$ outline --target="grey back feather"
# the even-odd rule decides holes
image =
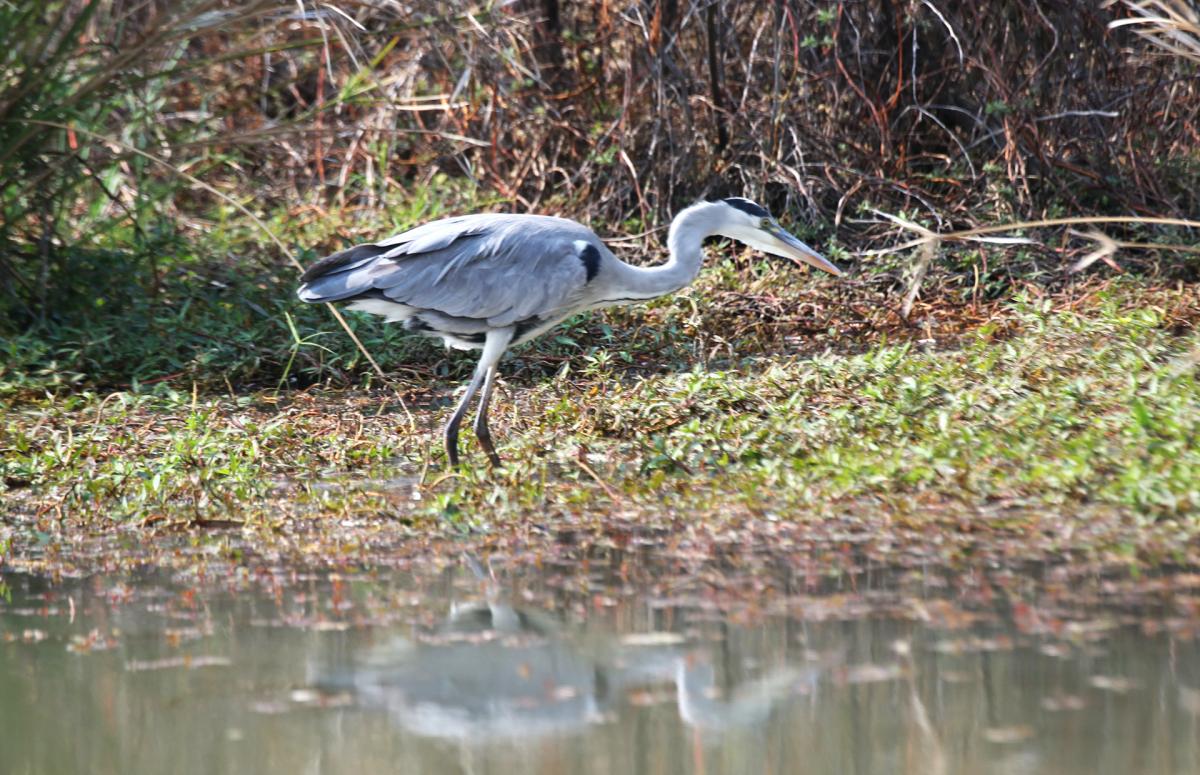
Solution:
[[[455,317],[482,319],[495,326],[509,325],[536,316],[543,319],[579,304],[588,275],[579,255],[579,240],[596,247],[605,255],[608,251],[591,231],[574,221],[546,216],[524,215],[478,214],[433,221],[377,243],[356,246],[321,260],[305,272],[299,294],[304,301],[317,302],[346,300],[365,296],[382,297],[418,310],[432,310]]]

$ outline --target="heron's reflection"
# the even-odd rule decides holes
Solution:
[[[712,650],[665,632],[619,639],[572,638],[548,613],[493,601],[456,606],[434,636],[416,641],[399,637],[367,653],[334,683],[352,691],[362,707],[383,709],[404,729],[423,736],[476,742],[572,732],[614,716],[618,705],[634,695],[673,686],[680,719],[690,726],[708,732],[765,724],[776,706],[811,689],[817,679],[817,669],[782,666],[741,682],[720,681]]]

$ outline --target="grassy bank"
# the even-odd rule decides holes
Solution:
[[[961,553],[963,536],[999,530],[1020,546],[1048,553],[1114,552],[1150,561],[1195,555],[1200,527],[1200,401],[1195,288],[1152,288],[1135,280],[969,307],[924,310],[926,325],[895,327],[862,288],[835,298],[831,281],[803,282],[772,267],[728,261],[707,272],[698,286],[652,305],[583,317],[506,361],[492,423],[506,467],[492,471],[468,435],[464,471],[445,473],[439,431],[469,359],[406,339],[400,350],[378,352],[398,376],[392,385],[369,389],[279,388],[231,393],[173,380],[126,390],[34,390],[9,377],[0,452],[6,520],[21,531],[102,530],[120,526],[239,526],[257,542],[310,533],[317,552],[363,525],[395,537],[608,520],[717,526],[756,520],[842,525],[848,514],[872,538],[937,528],[936,553]],[[310,341],[314,331],[297,328],[297,338]],[[803,314],[820,320],[805,331]]]
[[[0,138],[0,419],[0,547],[124,528],[232,527],[260,548],[279,540],[310,557],[361,538],[524,532],[564,524],[703,526],[760,541],[779,525],[923,547],[946,560],[980,550],[972,535],[1028,553],[1095,552],[1134,560],[1191,557],[1200,523],[1198,460],[1196,195],[1197,30],[1183,3],[1157,3],[1148,24],[1144,4],[1070,2],[1057,9],[963,9],[916,4],[647,4],[645,18],[553,3],[487,5],[455,12],[430,2],[307,11],[260,2],[62,0],[0,11],[10,81],[0,87]],[[438,430],[474,360],[365,317],[349,318],[359,349],[326,310],[296,302],[297,263],[443,215],[489,209],[563,214],[588,223],[625,258],[659,261],[669,216],[699,196],[755,196],[812,245],[853,270],[845,282],[789,272],[755,254],[719,247],[695,286],[652,304],[579,317],[508,358],[492,425],[508,465],[491,471],[471,438],[463,471],[445,473]],[[939,241],[914,250],[909,237],[937,232]]]

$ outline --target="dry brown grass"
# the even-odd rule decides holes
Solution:
[[[902,288],[918,287],[901,263],[868,258],[897,242],[896,219],[942,235],[1004,223],[1079,215],[1187,220],[1200,210],[1200,82],[1189,53],[1196,42],[1194,6],[1178,0],[965,3],[883,0],[829,3],[668,0],[570,5],[548,0],[477,6],[417,0],[310,2],[254,0],[63,0],[52,7],[70,16],[94,8],[72,57],[114,78],[68,98],[81,104],[94,92],[129,103],[88,127],[151,152],[258,212],[282,211],[325,220],[359,208],[392,209],[422,191],[471,191],[463,206],[558,212],[592,222],[603,235],[629,234],[642,252],[655,249],[661,223],[679,206],[698,196],[748,194],[789,219],[811,222],[809,239],[849,246],[875,271],[908,274]],[[0,267],[27,310],[48,305],[56,249],[94,238],[98,228],[127,228],[142,236],[162,218],[207,232],[196,216],[221,203],[207,190],[163,182],[177,176],[141,162],[125,149],[30,125],[18,137],[24,147],[42,142],[35,163],[86,184],[76,197],[42,197],[3,225],[11,248]],[[1002,252],[979,265],[1020,278],[1083,262],[1098,238],[1064,233],[1058,243]],[[1105,232],[1128,255],[1153,243],[1192,244],[1190,229],[1150,233],[1141,219]],[[1142,264],[1173,278],[1195,279],[1196,261],[1183,254]],[[100,196],[106,221],[88,217]],[[405,207],[404,219],[423,216],[419,208]],[[863,217],[873,210],[895,218]]]
[[[868,237],[878,230],[850,223],[861,204],[908,212],[939,229],[979,225],[980,215],[1033,219],[1060,211],[1185,217],[1198,209],[1191,169],[1200,96],[1191,66],[1157,51],[1192,52],[1195,12],[1184,2],[1060,3],[1014,0],[986,5],[868,0],[818,6],[796,0],[776,4],[666,0],[569,5],[550,0],[481,7],[420,1],[376,3],[346,1],[333,4],[212,3],[235,21],[198,29],[180,58],[164,112],[206,128],[194,140],[212,176],[226,175],[272,199],[383,203],[438,174],[471,179],[521,209],[558,209],[647,227],[693,196],[742,192]],[[146,19],[166,13],[166,3],[137,4]],[[114,19],[125,3],[109,0]]]
[[[1200,13],[1189,3],[1184,0],[1120,0],[1120,4],[1128,10],[1130,17],[1110,23],[1110,28],[1129,27],[1154,45],[1172,55],[1200,62]],[[1117,4],[1118,0],[1108,0],[1105,7]]]

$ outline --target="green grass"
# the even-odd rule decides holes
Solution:
[[[556,517],[717,522],[749,518],[817,522],[834,514],[866,510],[868,529],[886,533],[900,520],[933,518],[948,507],[968,515],[950,531],[985,527],[981,509],[998,509],[1032,537],[1046,520],[1065,537],[1061,548],[1139,546],[1152,534],[1159,553],[1184,551],[1200,532],[1200,395],[1196,380],[1200,335],[1174,333],[1166,310],[1189,292],[1149,292],[1130,282],[1098,293],[1074,312],[1023,299],[997,308],[992,322],[931,346],[882,340],[859,348],[833,346],[813,355],[764,348],[742,355],[709,358],[695,351],[696,331],[712,331],[710,299],[729,278],[720,270],[680,299],[578,320],[545,343],[515,352],[494,409],[493,430],[507,465],[493,472],[468,432],[462,440],[467,463],[461,472],[444,474],[439,428],[469,358],[451,358],[441,379],[431,365],[445,355],[422,351],[427,374],[402,381],[407,392],[348,390],[261,391],[233,396],[177,390],[166,384],[122,392],[65,391],[21,399],[8,408],[0,441],[0,474],[18,510],[91,530],[131,521],[170,524],[241,523],[269,536],[299,522],[332,536],[346,520],[407,530],[500,529],[504,524],[552,523]],[[1100,508],[1106,516],[1103,532],[1089,523]]]
[[[1200,519],[1195,260],[1122,249],[1121,266],[1142,278],[1108,282],[1064,278],[1057,264],[1070,250],[943,246],[908,322],[895,313],[914,266],[909,253],[856,258],[833,238],[819,247],[857,270],[848,283],[791,272],[748,251],[717,247],[696,285],[666,300],[575,318],[507,360],[492,427],[508,465],[491,471],[468,431],[465,469],[445,474],[439,428],[474,360],[361,315],[348,318],[356,334],[393,378],[384,386],[326,309],[297,303],[294,263],[447,214],[514,205],[463,177],[419,174],[451,157],[435,131],[407,137],[408,118],[379,123],[372,73],[390,71],[384,54],[419,51],[389,43],[369,67],[340,65],[333,93],[305,102],[294,85],[334,66],[320,39],[269,39],[296,78],[260,80],[245,63],[264,61],[257,35],[275,22],[240,3],[214,21],[205,2],[188,2],[116,37],[95,34],[124,16],[123,4],[0,5],[0,33],[11,78],[0,87],[0,172],[0,499],[0,555],[23,536],[130,526],[240,524],[263,542],[310,533],[314,553],[365,525],[387,534],[483,531],[575,520],[729,524],[755,520],[859,527],[884,538],[908,529],[956,552],[980,531],[998,527],[1025,550],[1116,549],[1125,555],[1173,557],[1195,545]],[[615,223],[591,223],[600,234],[639,232],[657,225],[646,204],[726,186],[702,175],[667,196],[643,175],[635,218],[616,156],[583,142],[586,186],[539,191],[537,209],[609,213]],[[1045,208],[1014,190],[1014,172],[984,158],[971,184],[947,193],[943,172],[910,169],[946,214],[971,212],[981,223],[1131,205],[1103,187]],[[570,167],[571,153],[551,141],[533,82],[509,93],[508,120],[492,112],[495,91],[476,82],[473,116],[524,124],[499,160],[469,157],[484,182],[531,170]],[[1195,169],[1166,156],[1167,186],[1147,183],[1155,208],[1187,212]],[[609,107],[580,103],[552,122],[555,129],[609,125]],[[844,203],[868,216],[872,205],[898,211],[887,181],[877,180]],[[287,157],[254,145],[251,131],[288,130]],[[325,138],[366,136],[339,130],[389,124],[399,131],[345,147]],[[860,150],[836,140],[846,122],[832,113],[822,132],[845,162]],[[1133,230],[1124,237],[1187,243],[1190,233]],[[295,255],[286,257],[252,222],[259,216]],[[429,94],[460,89],[425,67]],[[349,210],[324,210],[335,178]],[[738,157],[744,180],[760,179],[751,151]],[[203,85],[242,79],[212,102]],[[866,229],[855,248],[884,244],[882,231]],[[796,230],[813,241],[830,230],[820,222]],[[139,154],[141,148],[179,166],[172,172]],[[960,197],[987,189],[982,210]],[[654,260],[661,230],[641,246]],[[933,226],[923,208],[900,215]],[[557,161],[528,166],[554,146]],[[1100,263],[1087,276],[1110,276]]]
[[[94,249],[73,248],[78,280],[68,286],[60,284],[54,317],[19,334],[0,339],[0,401],[20,401],[43,392],[82,389],[139,391],[145,386],[166,382],[189,390],[193,382],[207,389],[250,388],[331,380],[345,385],[370,380],[363,357],[325,308],[301,304],[295,297],[298,272],[247,219],[230,209],[184,233],[163,228],[153,243],[131,250],[136,241],[129,232],[108,232]],[[472,188],[439,178],[436,189],[415,190],[401,208],[369,212],[357,219],[313,216],[301,219],[281,210],[267,219],[267,226],[285,237],[304,264],[367,234],[389,234],[447,212],[448,208],[474,209],[490,203]],[[395,364],[436,362],[434,346],[362,316],[351,321],[367,348]]]
[[[1200,400],[1193,363],[1183,354],[1200,345],[1198,337],[1179,338],[1161,330],[1162,319],[1150,308],[1125,310],[1110,302],[1085,315],[1052,312],[1027,304],[1014,304],[1009,321],[1020,333],[998,341],[995,326],[984,326],[955,349],[925,351],[910,344],[879,345],[860,355],[828,352],[814,358],[755,357],[721,370],[694,367],[681,373],[630,379],[602,371],[576,379],[562,377],[533,391],[508,415],[519,425],[505,452],[515,463],[499,480],[478,470],[457,486],[451,502],[484,504],[519,496],[527,509],[570,502],[572,493],[530,482],[554,481],[551,471],[570,469],[569,454],[584,445],[599,476],[630,498],[655,500],[685,512],[730,503],[795,518],[831,502],[927,494],[969,503],[1009,500],[1040,507],[1098,501],[1128,508],[1145,521],[1179,516],[1190,522],[1200,518]]]
[[[102,531],[116,527],[238,525],[262,544],[283,540],[298,551],[319,554],[364,526],[389,536],[508,530],[571,521],[728,525],[772,522],[827,526],[853,524],[877,538],[933,531],[938,552],[957,553],[979,531],[1001,529],[1028,551],[1113,550],[1134,557],[1178,557],[1200,535],[1200,399],[1196,383],[1199,304],[1193,287],[1132,279],[1051,286],[1015,293],[1003,260],[978,273],[978,253],[951,256],[931,273],[910,325],[896,316],[898,258],[860,266],[850,282],[806,274],[727,245],[715,246],[697,283],[670,298],[578,317],[507,358],[491,424],[506,466],[491,471],[469,430],[463,433],[464,470],[446,473],[439,430],[475,360],[367,316],[348,315],[354,330],[393,377],[382,386],[327,311],[295,300],[296,270],[239,216],[220,212],[190,233],[159,232],[154,263],[121,250],[119,234],[84,257],[105,281],[78,287],[58,318],[0,343],[0,493],[10,536]],[[403,208],[351,217],[277,212],[266,219],[305,262],[368,234],[387,234],[430,218],[487,205],[472,187],[442,179],[407,198]]]

